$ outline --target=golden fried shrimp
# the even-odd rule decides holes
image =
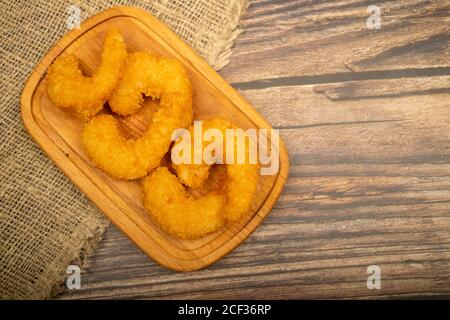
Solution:
[[[145,132],[141,137],[134,139],[126,139],[121,133],[118,120],[110,115],[98,115],[85,125],[82,135],[82,141],[88,156],[96,166],[113,177],[121,179],[135,179],[144,177],[149,171],[157,167],[171,145],[171,134],[175,129],[188,127],[192,121],[192,87],[186,72],[175,60],[164,58],[156,58],[147,53],[141,52],[131,54],[131,59],[148,66],[143,73],[139,73],[140,78],[134,78],[136,88],[128,83],[121,82],[118,87],[119,92],[125,86],[134,92],[139,105],[142,101],[142,92],[160,98],[159,107],[153,116]],[[170,72],[177,86],[168,87],[165,82],[170,80],[166,72]],[[127,64],[123,74],[129,74],[127,68],[131,64]]]
[[[71,55],[58,58],[49,68],[47,74],[47,92],[50,99],[55,105],[63,109],[68,109],[73,111],[83,119],[88,119],[93,116],[101,110],[106,100],[111,94],[118,83],[123,65],[127,56],[126,47],[121,33],[116,29],[109,29],[104,40],[101,56],[101,64],[91,77],[85,77],[79,68],[78,61],[75,56]]]
[[[161,98],[162,94],[169,94],[184,95],[192,90],[189,80],[182,66],[176,60],[155,56],[145,52],[138,52],[130,54],[126,62],[123,75],[116,90],[108,100],[111,110],[120,115],[124,116],[132,114],[141,106],[144,99],[143,94],[148,97],[155,99]]]
[[[251,164],[249,160],[249,142],[245,143],[245,159],[243,164],[234,163],[226,164],[227,178],[225,186],[225,192],[227,203],[222,214],[225,220],[232,222],[240,219],[249,211],[256,189],[259,176],[258,170],[259,170],[258,164]],[[189,164],[182,163],[173,165],[178,177],[183,184],[190,187],[195,188],[199,187],[208,176],[211,165],[203,162],[199,164],[194,164],[194,155],[200,150],[194,150],[194,139],[191,139],[193,152],[191,152],[191,160]],[[202,126],[202,131],[204,132],[209,129],[217,129],[221,132],[223,139],[221,152],[223,155],[223,162],[225,162],[226,152],[234,152],[234,158],[236,161],[238,152],[237,143],[237,139],[234,135],[233,151],[227,149],[226,129],[236,129],[234,125],[223,119],[214,119],[203,121]],[[203,140],[203,148],[201,151],[202,155],[207,146],[212,142]],[[192,138],[194,135],[194,128],[192,125],[189,131]],[[175,143],[174,150],[181,141],[181,140]]]
[[[182,239],[191,238],[199,238],[220,228],[224,223],[221,213],[225,203],[225,199],[224,195],[216,192],[212,192],[206,195],[196,199],[187,194],[183,186],[179,181],[176,176],[169,172],[166,167],[160,167],[144,179],[144,205],[159,225],[168,232]]]

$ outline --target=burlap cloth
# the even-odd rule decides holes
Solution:
[[[239,19],[247,4],[247,0],[166,0],[116,1],[100,0],[74,1],[0,0],[0,54],[1,58],[0,137],[0,298],[5,299],[37,299],[48,298],[57,293],[66,276],[67,266],[72,263],[82,264],[83,260],[90,255],[109,223],[102,213],[57,169],[32,140],[21,123],[19,99],[24,83],[36,64],[50,47],[67,31],[68,6],[75,4],[82,9],[82,18],[86,18],[113,5],[129,5],[142,7],[160,19],[202,55],[213,66],[218,69],[226,65],[229,59],[231,46],[239,31],[238,27]]]

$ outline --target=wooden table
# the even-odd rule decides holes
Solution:
[[[90,259],[87,273],[82,275],[82,289],[66,291],[59,298],[216,298],[223,299],[246,298],[306,298],[403,297],[450,294],[450,1],[374,1],[381,9],[381,29],[367,29],[368,2],[356,0],[336,1],[279,1],[253,0],[241,24],[246,31],[237,40],[230,64],[220,72],[237,89],[280,131],[290,153],[291,169],[286,187],[272,213],[248,240],[221,261],[205,270],[191,273],[176,273],[158,266],[143,254],[114,226],[110,227],[94,256]],[[367,268],[376,264],[381,270],[381,290],[367,288]]]

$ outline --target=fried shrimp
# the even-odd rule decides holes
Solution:
[[[171,134],[175,129],[188,127],[191,123],[193,114],[192,107],[192,87],[186,72],[175,60],[164,58],[158,58],[144,52],[132,53],[124,72],[124,79],[117,90],[122,91],[125,87],[134,92],[131,96],[133,96],[137,104],[142,103],[142,93],[160,99],[158,109],[153,116],[145,132],[141,137],[134,139],[126,139],[120,130],[118,120],[110,115],[98,115],[85,125],[82,135],[82,141],[88,156],[96,166],[113,177],[126,180],[142,178],[151,170],[159,166],[161,161],[171,144]],[[128,77],[129,73],[130,61],[134,61],[146,67],[144,72],[139,72],[139,78]],[[171,86],[165,83],[174,78],[174,82]],[[128,83],[132,80],[137,82]],[[170,71],[170,75],[165,73]]]
[[[245,160],[243,164],[226,163],[227,176],[223,188],[213,191],[203,196],[196,198],[188,194],[183,184],[195,188],[201,185],[208,177],[211,165],[205,163],[193,164],[195,153],[202,152],[218,141],[208,142],[203,141],[191,154],[190,164],[172,164],[179,178],[164,167],[160,167],[144,179],[144,205],[151,214],[164,230],[180,238],[198,238],[214,231],[226,224],[241,219],[249,210],[256,191],[259,176],[258,165],[249,163],[249,144],[244,144]],[[234,152],[234,158],[237,159],[238,148],[235,140],[233,146],[228,146],[226,142],[226,130],[236,128],[230,123],[222,118],[203,121],[202,130],[214,129],[223,137],[220,151],[220,144],[215,150],[226,156],[225,151]],[[195,126],[189,127],[191,150],[196,146],[192,138],[195,133]],[[181,139],[176,142],[172,151],[183,143]],[[230,139],[235,139],[234,134]]]
[[[202,197],[196,199],[187,194],[183,186],[176,177],[166,167],[160,167],[144,179],[144,205],[159,225],[168,232],[182,239],[193,238],[199,238],[220,228],[224,223],[221,213],[225,203],[225,199],[224,195],[216,192],[212,192]]]
[[[68,109],[73,111],[85,121],[96,114],[102,109],[105,102],[111,94],[118,83],[123,65],[127,56],[126,48],[123,37],[118,30],[113,28],[108,31],[104,40],[101,56],[101,64],[91,77],[85,77],[79,68],[78,61],[75,56],[71,55],[58,58],[50,67],[47,73],[47,92],[50,99],[55,105],[63,109]]]
[[[133,113],[140,108],[144,99],[142,95],[156,99],[160,98],[164,94],[186,95],[191,90],[189,80],[182,66],[176,60],[155,56],[145,52],[138,52],[130,54],[126,62],[123,75],[116,90],[108,100],[111,110],[120,115],[125,116]]]
[[[223,155],[223,161],[225,163],[226,153],[230,152],[234,152],[234,162],[226,164],[227,178],[224,189],[227,201],[227,203],[222,214],[225,220],[231,222],[239,220],[249,211],[256,189],[259,176],[258,169],[258,164],[251,164],[249,160],[249,143],[244,144],[245,149],[240,151],[245,152],[245,161],[241,164],[236,163],[238,150],[237,137],[233,135],[234,142],[232,145],[234,150],[227,149],[227,129],[237,129],[233,124],[223,119],[217,118],[202,122],[202,132],[211,129],[216,129],[220,131],[223,138],[221,154]],[[194,164],[194,155],[200,150],[194,150],[191,154],[191,160],[189,164],[182,163],[173,166],[180,180],[185,185],[194,188],[199,187],[203,182],[208,177],[211,165],[204,163]],[[202,154],[207,146],[211,144],[211,142],[203,140],[203,147]],[[192,125],[189,130],[191,138],[194,134],[194,128]],[[182,143],[180,139],[174,146],[175,149],[178,143]],[[194,149],[194,142],[192,138],[192,149]]]

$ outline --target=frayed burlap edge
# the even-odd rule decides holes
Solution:
[[[74,248],[73,253],[69,255],[70,257],[70,261],[67,265],[76,265],[80,267],[81,273],[85,273],[87,270],[87,264],[88,260],[92,255],[102,239],[103,239],[104,233],[107,227],[111,225],[111,222],[105,217],[107,216],[102,216],[100,223],[96,228],[92,236],[81,241],[81,246],[78,248]],[[49,297],[43,297],[43,299],[52,299],[65,290],[66,286],[66,282],[69,274],[63,272],[56,280],[56,285],[52,289]]]
[[[218,55],[211,52],[206,52],[206,58],[210,63],[216,70],[220,70],[230,62],[232,52],[232,48],[236,39],[244,30],[239,26],[242,16],[248,8],[249,4],[249,0],[243,0],[241,4],[237,6],[237,14],[233,17],[235,18],[230,27],[225,33],[219,41],[218,48]]]

